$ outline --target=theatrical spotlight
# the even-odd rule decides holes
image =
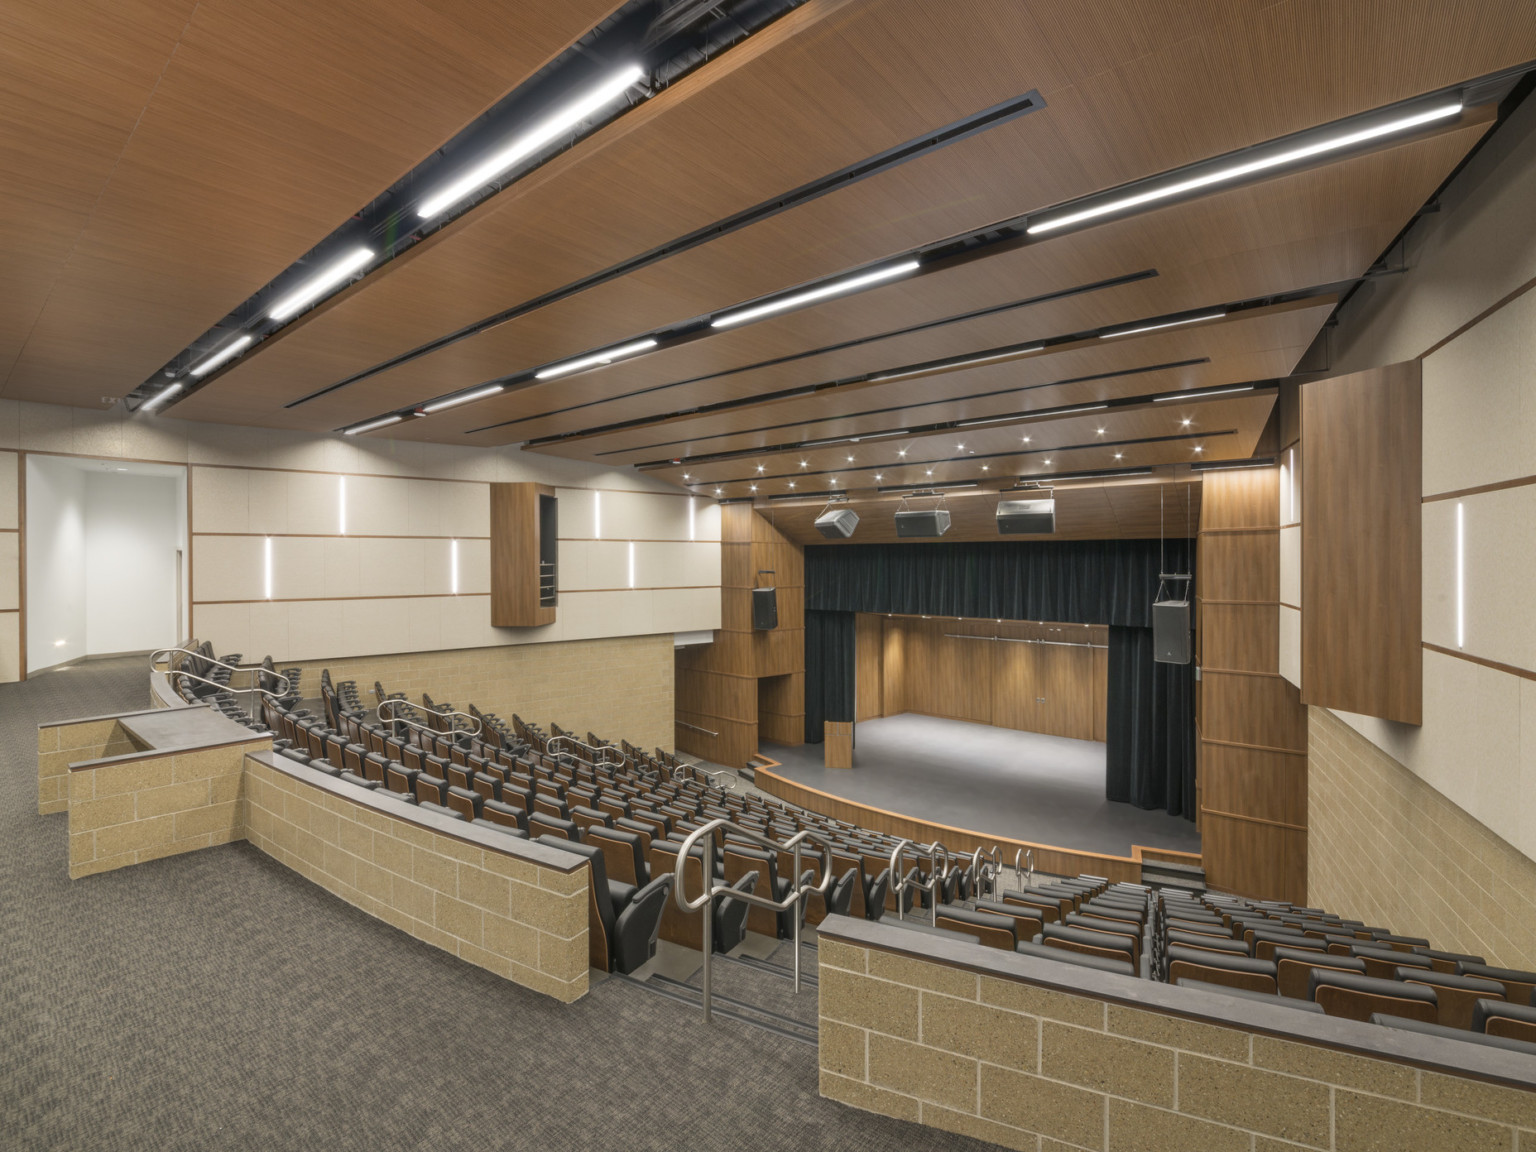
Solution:
[[[859,516],[849,506],[834,508],[835,504],[846,503],[846,497],[834,497],[817,517],[814,522],[815,527],[822,536],[831,539],[845,539],[852,536],[859,523]]]
[[[950,525],[950,513],[944,505],[943,493],[929,490],[915,492],[903,497],[894,518],[897,536],[904,538],[939,537],[947,531]],[[937,502],[933,507],[921,509],[908,509],[907,504],[909,499],[920,499],[927,497],[937,497]]]

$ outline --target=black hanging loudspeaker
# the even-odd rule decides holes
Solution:
[[[752,626],[754,630],[774,630],[778,624],[778,617],[775,587],[752,589]]]
[[[1189,604],[1188,600],[1168,600],[1153,603],[1152,610],[1154,638],[1154,662],[1182,665],[1189,664],[1191,659],[1191,638]]]

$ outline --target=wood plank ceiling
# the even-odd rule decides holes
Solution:
[[[1021,0],[809,0],[280,332],[167,411],[174,417],[324,432],[588,351],[1017,216],[1536,59],[1536,28],[1521,0],[1231,3],[1113,0],[1088,6]],[[705,494],[741,497],[936,481],[1001,483],[1064,470],[1171,466],[1252,456],[1274,403],[1273,388],[1164,405],[1153,394],[1277,379],[1291,372],[1333,307],[1328,287],[1361,276],[1492,122],[1486,109],[1399,145],[1089,228],[388,428],[373,435],[465,445],[532,444],[534,450],[621,466],[679,459],[653,474]],[[30,262],[0,268],[0,299],[19,308],[0,320],[1,395],[88,405],[125,393],[607,13],[614,0],[512,5],[349,0],[319,13],[269,0],[144,1],[114,12],[126,41],[114,68],[109,43],[82,45],[78,60],[4,58],[8,69],[30,67],[74,120],[51,131],[0,113],[0,137],[58,169],[71,186],[22,190],[36,226],[0,225],[0,252],[31,250]],[[845,167],[1034,89],[1046,106],[426,351],[423,347]],[[1218,321],[1112,340],[1076,339],[1016,360],[877,384],[862,377],[929,361],[1246,301],[1257,305]],[[1062,510],[1067,534],[1145,523],[1146,483],[1113,484],[1126,511],[1118,521],[1102,485],[1080,486]],[[55,44],[66,29],[48,7],[20,5],[0,18]],[[1100,413],[1029,418],[1031,410],[1125,400]],[[1018,415],[963,436],[928,425]],[[858,449],[798,449],[798,441],[860,435]],[[1271,297],[1311,295],[1299,304],[1262,307]],[[811,396],[771,394],[840,382]]]

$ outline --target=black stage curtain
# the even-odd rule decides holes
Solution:
[[[1109,630],[1106,772],[1106,798],[1195,820],[1195,772],[1193,664],[1173,665],[1155,662],[1152,628],[1111,626]]]
[[[855,616],[853,612],[807,610],[805,614],[805,685],[806,705],[804,726],[806,743],[823,742],[825,721],[853,721],[855,717]]]
[[[1158,540],[1132,540],[896,545],[814,546],[805,548],[806,607],[813,610],[937,615],[1149,627],[1159,570],[1190,571],[1191,541],[1168,540],[1163,561]]]

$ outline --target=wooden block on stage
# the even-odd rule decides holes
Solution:
[[[824,759],[826,768],[852,769],[853,733],[853,722],[841,722],[827,721],[824,725]]]

